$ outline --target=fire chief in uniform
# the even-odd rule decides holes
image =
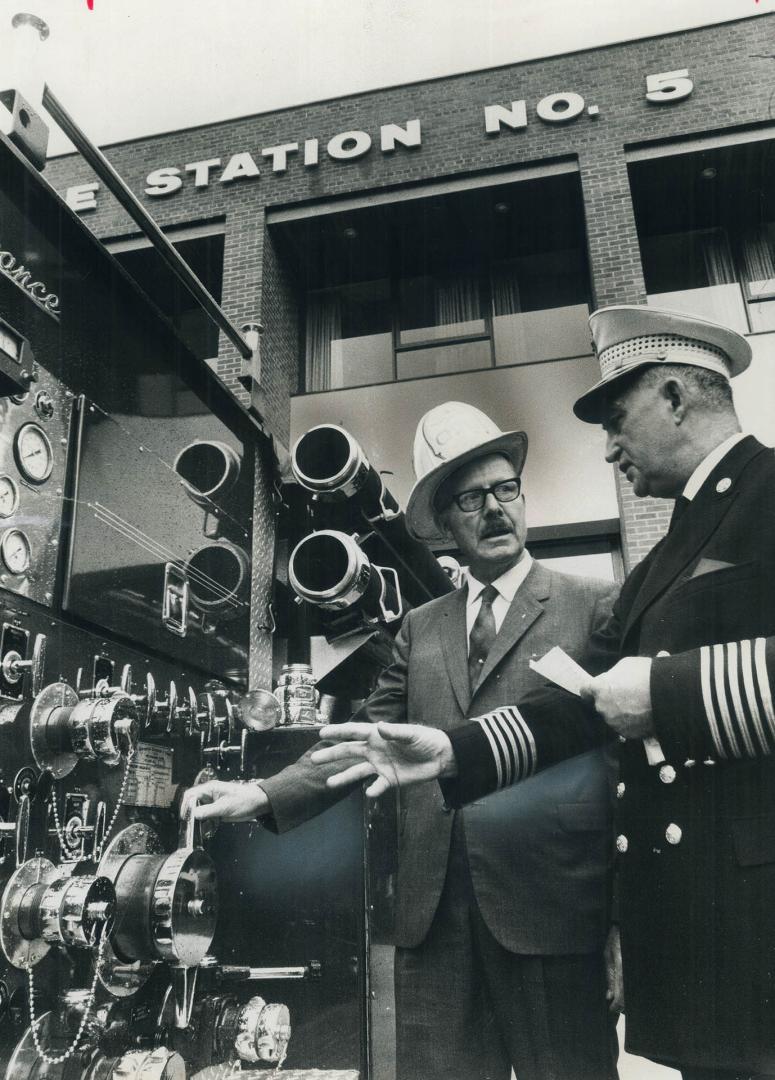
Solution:
[[[598,748],[456,813],[445,807],[437,787],[426,786],[402,794],[396,899],[395,964],[397,1076],[402,1080],[508,1080],[513,1066],[521,1080],[609,1080],[616,1077],[613,1018],[608,1008],[603,953],[609,923],[611,842],[609,766]],[[370,722],[416,720],[453,729],[469,717],[542,684],[528,663],[560,639],[574,656],[609,615],[612,587],[607,583],[563,574],[533,561],[526,549],[525,501],[519,490],[527,443],[524,432],[502,432],[476,408],[453,401],[432,409],[419,423],[414,455],[417,480],[407,510],[407,525],[422,540],[452,535],[471,571],[465,587],[409,612],[396,639],[393,661],[359,714]],[[190,792],[188,798],[216,798],[196,808],[198,816],[235,817],[269,812],[268,825],[282,832],[332,804],[332,793],[308,756],[261,784],[263,802],[256,788],[217,782]]]
[[[740,432],[728,380],[749,365],[750,347],[742,336],[705,321],[637,307],[621,306],[597,311],[590,319],[603,379],[573,407],[582,420],[602,423],[607,433],[607,457],[632,481],[636,494],[677,498],[671,530],[626,580],[607,627],[592,639],[585,663],[595,676],[583,692],[588,704],[554,688],[494,710],[447,734],[418,729],[381,729],[371,739],[318,750],[316,759],[352,760],[345,777],[380,773],[372,789],[441,775],[449,803],[462,803],[525,778],[599,739],[602,718],[622,741],[617,805],[618,893],[629,1050],[681,1069],[686,1079],[775,1077],[775,576],[775,452]],[[367,739],[364,729],[336,731],[337,738]]]

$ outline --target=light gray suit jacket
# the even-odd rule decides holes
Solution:
[[[482,915],[494,936],[509,950],[525,954],[548,955],[590,952],[602,947],[608,921],[610,841],[610,772],[603,750],[595,750],[546,770],[527,781],[481,800],[462,811],[473,886]],[[580,658],[591,632],[607,618],[615,588],[607,583],[560,573],[535,562],[509,608],[472,697],[467,674],[466,589],[445,596],[409,612],[397,637],[393,661],[380,677],[377,688],[353,719],[362,720],[413,721],[448,730],[476,715],[516,701],[543,682],[528,664],[559,643],[573,656]],[[420,943],[429,930],[444,884],[453,819],[435,783],[401,792],[399,856],[395,944],[411,947]],[[274,827],[283,832],[332,804],[334,796],[325,787],[326,772],[311,765],[306,755],[283,772],[263,782],[272,805]]]

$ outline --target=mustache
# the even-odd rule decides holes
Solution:
[[[496,520],[485,524],[482,529],[480,534],[482,538],[487,538],[500,535],[509,535],[513,530],[505,520]]]

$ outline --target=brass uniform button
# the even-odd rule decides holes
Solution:
[[[660,767],[659,772],[659,778],[662,783],[667,784],[672,784],[675,780],[677,775],[675,769],[671,765],[667,764]]]
[[[626,836],[621,834],[616,837],[616,848],[619,853],[626,853],[628,849],[628,840]]]
[[[677,824],[671,823],[668,826],[665,832],[665,836],[668,843],[672,845],[676,845],[680,843],[682,838],[682,829]]]
[[[617,799],[622,799],[625,793],[626,787],[624,782],[618,782],[616,789],[616,795]]]

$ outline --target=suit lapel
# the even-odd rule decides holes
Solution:
[[[448,674],[453,691],[463,714],[467,712],[471,699],[468,676],[468,646],[466,626],[466,609],[468,593],[467,587],[464,585],[450,596],[444,607],[443,616],[439,630],[442,642],[442,649]]]
[[[625,621],[623,640],[626,638],[645,611],[681,574],[707,543],[729,510],[736,496],[738,479],[749,462],[765,448],[751,436],[736,444],[714,468],[690,505],[669,534],[655,551],[653,560]]]
[[[543,602],[550,594],[550,576],[545,568],[534,562],[525,580],[518,589],[508,610],[485,663],[476,690],[478,692],[496,667],[524,635],[544,610]]]

